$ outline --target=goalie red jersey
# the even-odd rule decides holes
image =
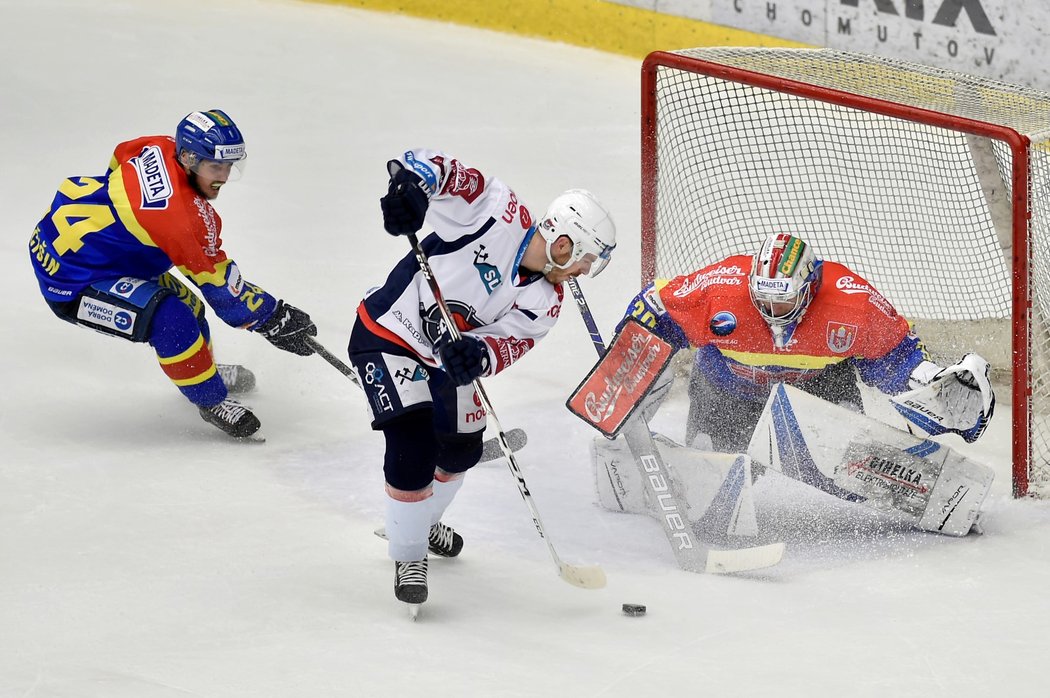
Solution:
[[[679,348],[698,347],[697,366],[711,383],[736,396],[762,402],[768,394],[770,383],[802,383],[845,361],[852,361],[863,381],[891,395],[908,389],[910,372],[927,357],[919,339],[911,333],[908,321],[867,281],[843,265],[828,261],[816,261],[822,268],[822,283],[802,317],[784,328],[780,347],[749,294],[750,255],[737,255],[673,280],[656,282],[637,296],[627,313]]]

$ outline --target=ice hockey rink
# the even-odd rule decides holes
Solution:
[[[430,562],[430,599],[414,624],[392,594],[392,566],[373,530],[383,520],[382,439],[371,430],[358,389],[318,357],[295,357],[211,319],[218,359],[251,366],[261,387],[248,401],[262,420],[266,444],[236,444],[203,421],[161,374],[150,350],[62,324],[43,305],[26,257],[26,242],[61,178],[104,173],[114,144],[139,135],[168,132],[190,110],[222,107],[242,126],[250,152],[245,177],[227,186],[216,204],[224,222],[224,247],[249,280],[311,312],[327,347],[342,357],[357,302],[408,249],[383,232],[377,200],[386,189],[385,161],[408,147],[432,145],[507,181],[536,214],[567,187],[588,187],[609,204],[619,225],[620,245],[609,272],[582,284],[602,331],[609,333],[639,285],[639,61],[561,45],[341,7],[276,0],[0,0],[0,142],[5,159],[0,190],[4,312],[0,484],[0,698],[427,696],[1045,696],[1049,689],[1050,505],[1009,498],[1007,394],[984,441],[966,452],[997,470],[981,535],[956,540],[918,532],[772,476],[755,486],[760,520],[789,543],[783,563],[764,572],[728,577],[680,572],[657,522],[598,508],[588,452],[594,433],[562,404],[593,363],[594,348],[571,306],[547,339],[510,371],[485,382],[501,422],[531,434],[518,458],[552,541],[565,561],[602,564],[610,580],[603,591],[580,590],[562,582],[503,461],[476,467],[445,519],[467,538],[460,558]],[[656,418],[655,428],[680,439],[686,404],[680,395]],[[624,617],[623,602],[647,604],[645,617]]]

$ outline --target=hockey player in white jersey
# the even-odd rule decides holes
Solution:
[[[506,369],[544,337],[558,319],[563,299],[562,281],[585,274],[596,276],[607,264],[615,244],[615,226],[606,208],[587,190],[570,190],[558,197],[538,221],[505,183],[438,151],[417,148],[388,163],[389,191],[381,200],[385,229],[394,236],[423,232],[421,244],[463,338],[450,342],[438,307],[413,253],[405,254],[379,288],[372,290],[360,304],[349,344],[350,358],[361,377],[373,415],[372,427],[385,435],[386,530],[390,556],[395,562],[395,598],[417,605],[427,600],[427,553],[454,558],[463,547],[463,538],[440,520],[462,484],[465,473],[479,461],[486,418],[472,384],[474,379],[494,375]]]

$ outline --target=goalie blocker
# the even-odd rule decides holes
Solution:
[[[866,416],[827,402],[790,386],[777,385],[771,393],[748,447],[748,453],[754,461],[845,500],[858,502],[875,509],[898,514],[920,529],[953,536],[966,536],[975,524],[994,477],[992,469],[968,459],[942,444],[917,437]]]
[[[642,406],[651,400],[646,400],[675,352],[674,348],[652,333],[635,320],[629,320],[621,329],[606,352],[566,402],[567,408],[610,439],[614,439]]]

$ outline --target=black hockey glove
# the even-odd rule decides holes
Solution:
[[[317,336],[317,329],[307,313],[279,299],[273,314],[256,331],[277,348],[303,356],[307,356],[314,353],[313,348],[306,341],[307,336]]]
[[[458,386],[463,386],[469,384],[487,371],[489,363],[488,353],[482,341],[476,338],[464,336],[457,340],[444,342],[438,345],[438,352],[441,358],[444,370],[452,381]]]
[[[398,160],[388,162],[388,167],[391,171],[388,193],[380,199],[385,229],[390,234],[396,236],[413,234],[422,227],[429,204],[429,199],[421,177],[415,173],[403,167]]]

